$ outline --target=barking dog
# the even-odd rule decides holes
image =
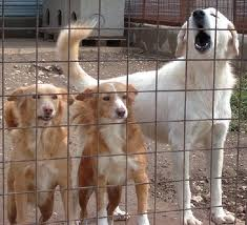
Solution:
[[[68,100],[65,90],[61,89],[49,84],[41,84],[37,86],[37,94],[36,91],[36,86],[21,87],[15,90],[8,99],[5,105],[5,110],[4,114],[7,127],[10,128],[10,133],[14,147],[10,157],[11,162],[7,177],[8,192],[10,192],[7,203],[8,218],[11,224],[23,224],[27,221],[28,207],[28,203],[35,203],[39,207],[41,214],[39,222],[42,223],[48,220],[53,213],[54,193],[56,186],[60,186],[66,219],[75,220],[75,213],[72,194],[67,192],[72,182],[69,172],[71,167],[70,161],[67,157],[67,133],[66,128],[60,127],[65,109],[65,104]],[[36,202],[36,189],[38,193]],[[70,196],[67,200],[67,195]]]
[[[85,140],[79,172],[79,186],[84,189],[79,190],[79,198],[81,209],[81,216],[84,220],[87,215],[86,209],[88,201],[94,189],[92,186],[98,186],[98,213],[100,225],[107,224],[107,214],[112,219],[113,213],[120,201],[121,197],[121,187],[125,182],[126,179],[133,179],[136,185],[136,190],[138,202],[138,225],[149,225],[147,214],[148,188],[148,178],[146,172],[146,153],[144,141],[139,126],[135,123],[132,109],[132,105],[137,92],[130,84],[128,87],[129,92],[126,96],[126,85],[119,83],[106,83],[99,86],[99,95],[97,95],[97,88],[86,89],[85,92],[76,97],[77,100],[72,107],[72,121],[76,124],[84,124],[83,133],[79,132],[78,136],[85,136]],[[108,192],[109,203],[106,208],[105,199],[106,189]],[[110,187],[107,190],[107,185],[115,185]],[[90,124],[89,128],[84,126]]]
[[[179,204],[184,211],[184,225],[201,225],[200,221],[196,219],[191,210],[191,195],[189,181],[189,150],[195,149],[198,143],[203,144],[211,166],[210,179],[212,183],[211,187],[211,220],[217,224],[230,223],[234,222],[234,217],[223,210],[222,203],[222,186],[221,182],[223,163],[223,150],[231,116],[230,100],[235,81],[228,60],[238,55],[239,51],[239,45],[238,36],[233,24],[227,18],[214,8],[209,8],[194,11],[182,28],[178,35],[177,55],[181,57],[178,60],[165,65],[157,71],[152,71],[135,73],[128,76],[128,82],[136,87],[139,93],[136,99],[134,107],[137,121],[148,122],[158,119],[156,138],[153,131],[153,123],[142,123],[143,130],[146,135],[162,143],[169,143],[174,151],[174,173],[176,181]],[[79,42],[90,34],[90,29],[96,22],[88,24],[78,24],[72,25],[69,36],[68,29],[61,31],[57,44],[60,59],[64,61],[71,60],[72,62],[63,64],[64,73],[68,72],[69,65],[71,82],[80,90],[84,90],[87,85],[97,85],[97,81],[85,72],[81,67],[78,61]],[[100,83],[112,81],[127,83],[127,76],[122,76],[107,80],[99,80]],[[68,46],[70,50],[70,56],[68,60]],[[81,27],[89,29],[78,29]],[[185,88],[189,91],[184,92]],[[155,104],[157,99],[157,108]]]

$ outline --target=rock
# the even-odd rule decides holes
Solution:
[[[12,66],[16,69],[18,69],[20,67],[17,65]]]
[[[203,199],[201,195],[196,195],[198,196],[194,196],[192,197],[192,201],[197,202],[195,203],[200,203]]]
[[[15,70],[15,74],[20,74],[21,71],[19,70]]]
[[[247,190],[247,186],[243,186],[240,188],[244,191],[246,191]]]
[[[195,190],[199,192],[201,192],[203,190],[201,186],[194,186]]]
[[[238,213],[243,213],[244,211],[244,207],[243,206],[239,206],[239,208],[238,206],[236,210],[237,212]]]
[[[38,76],[44,76],[46,74],[42,71],[39,71],[38,74]]]

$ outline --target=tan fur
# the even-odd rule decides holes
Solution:
[[[57,186],[61,187],[61,192],[66,218],[66,220],[75,217],[72,203],[69,208],[69,215],[67,215],[68,202],[66,189],[71,187],[67,183],[68,181],[70,185],[70,175],[66,172],[71,170],[70,159],[67,160],[67,132],[65,128],[59,127],[48,127],[51,126],[57,126],[61,125],[67,97],[64,95],[58,95],[66,93],[63,89],[47,84],[43,84],[37,86],[37,94],[39,94],[39,99],[33,99],[36,94],[36,89],[35,85],[19,88],[14,91],[5,104],[5,108],[4,115],[7,127],[10,128],[10,133],[14,148],[10,155],[11,161],[7,176],[7,180],[8,192],[12,194],[8,196],[7,206],[9,223],[14,224],[22,224],[27,222],[28,207],[27,203],[32,203],[38,206],[41,212],[40,223],[47,221],[51,216],[53,212],[54,196],[54,191]],[[47,122],[40,119],[36,120],[36,107],[41,107],[48,103],[54,106],[55,113],[53,118]],[[36,195],[36,183],[38,186],[38,195]],[[35,129],[36,123],[40,128]],[[36,163],[36,156],[38,161]]]
[[[115,123],[120,121],[112,119],[112,111],[114,103],[113,98],[114,93],[110,94],[109,93],[113,84],[117,92],[126,92],[126,84],[116,83],[107,83],[100,85],[99,90],[100,95],[97,95],[97,88],[90,88],[75,98],[78,99],[72,107],[72,122],[76,124],[83,124],[84,134],[79,133],[80,136],[85,135],[85,143],[78,174],[80,187],[95,186],[99,185],[98,198],[98,211],[101,212],[105,208],[104,199],[107,185],[116,185],[108,189],[108,195],[109,203],[107,209],[108,216],[112,217],[115,209],[119,204],[121,197],[121,185],[125,184],[125,179],[133,179],[136,185],[136,190],[138,201],[138,213],[143,214],[147,214],[148,184],[148,178],[146,172],[146,167],[147,163],[146,156],[146,150],[142,133],[138,124],[135,124],[134,116],[132,110],[132,104],[137,93],[133,86],[129,84],[127,100],[123,99],[128,110],[127,125],[122,121],[123,124],[114,126],[123,126],[124,132],[122,139],[122,145],[108,146],[106,138],[102,133],[105,129],[110,129],[109,125],[101,125],[97,126],[93,125],[106,120]],[[79,198],[81,209],[81,216],[83,220],[87,215],[86,207],[89,199],[94,189],[92,188],[84,188],[79,190]],[[100,160],[102,159],[102,166],[104,163],[104,156],[108,155],[111,166],[112,171],[108,171],[102,172]],[[128,160],[127,174],[120,174],[126,172],[126,168],[122,171],[121,163],[126,164],[126,154],[128,154],[127,160]],[[105,96],[110,96],[110,101],[105,101],[101,100]],[[119,156],[109,156],[116,151]],[[109,132],[113,139],[114,131]],[[126,127],[127,129],[127,139],[125,137]],[[125,93],[118,94],[123,97]],[[115,149],[121,148],[119,152]],[[106,175],[111,172],[111,176]],[[119,177],[124,179],[118,180]],[[97,156],[97,155],[99,155],[99,162]]]

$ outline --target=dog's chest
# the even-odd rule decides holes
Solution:
[[[35,130],[29,135],[27,143],[28,143],[29,150],[32,152],[33,156],[34,157],[42,160],[43,159],[49,159],[53,157],[56,151],[53,151],[57,146],[60,143],[55,139],[53,137],[54,134],[47,129],[38,129],[36,130]]]
[[[99,173],[106,176],[107,181],[111,184],[122,184],[126,179],[131,172],[131,171],[136,170],[138,166],[133,156],[126,156],[126,152],[124,150],[126,143],[126,130],[125,125],[110,125],[110,126],[101,130],[101,134],[106,144],[109,151],[108,153],[101,156],[99,160]]]

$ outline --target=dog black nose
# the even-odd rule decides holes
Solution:
[[[193,13],[193,17],[197,20],[203,20],[205,16],[205,12],[203,10],[199,9],[197,11],[196,9]]]
[[[51,116],[52,112],[53,114],[53,109],[49,107],[44,107],[43,109],[45,116]]]
[[[116,110],[116,113],[119,118],[123,118],[124,117],[126,112],[125,110],[126,109],[120,108]]]

